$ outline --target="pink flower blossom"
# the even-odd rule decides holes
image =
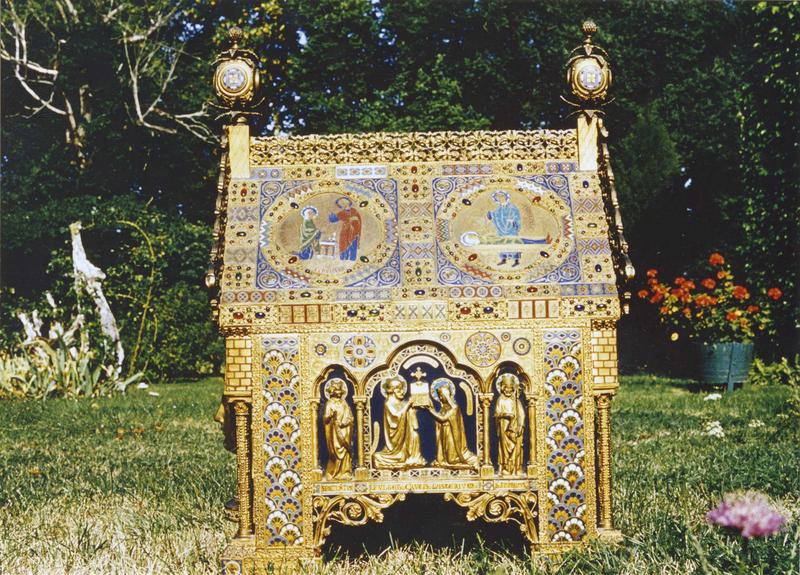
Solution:
[[[718,507],[708,512],[706,517],[709,522],[723,527],[739,531],[742,537],[749,539],[755,537],[764,537],[772,535],[780,531],[786,522],[786,518],[772,507],[762,494],[754,493],[728,494]]]

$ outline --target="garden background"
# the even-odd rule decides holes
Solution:
[[[0,283],[0,356],[13,352],[22,334],[17,312],[38,309],[46,322],[59,319],[45,300],[50,292],[62,311],[76,305],[68,224],[80,219],[88,258],[108,275],[103,285],[127,352],[124,375],[140,373],[152,384],[219,374],[223,348],[212,323],[203,278],[208,262],[222,131],[210,84],[214,56],[227,47],[226,30],[234,23],[245,29],[245,45],[261,57],[266,99],[255,132],[300,134],[349,132],[559,128],[571,124],[569,107],[560,100],[568,51],[581,42],[580,23],[590,17],[600,26],[594,42],[608,50],[615,79],[606,120],[627,240],[643,286],[645,269],[658,268],[663,278],[694,272],[713,251],[723,254],[741,281],[757,292],[778,286],[783,293],[774,310],[775,328],[757,340],[758,356],[769,362],[800,351],[798,280],[799,165],[798,119],[800,3],[711,2],[553,2],[392,0],[274,0],[258,2],[4,0],[2,8],[2,191]],[[682,338],[673,344],[651,308],[637,299],[619,330],[622,373],[658,373],[683,362]],[[7,403],[8,441],[19,442],[14,430],[27,426],[30,405]],[[640,403],[624,404],[627,412],[687,389],[661,380]],[[766,410],[734,409],[739,417],[769,418],[783,392],[772,390],[768,399],[752,398]],[[140,422],[112,412],[129,438]],[[0,485],[9,495],[13,465],[3,464]],[[789,461],[796,456],[796,438],[780,436]],[[799,491],[780,468],[776,473],[784,479],[778,496]],[[12,507],[26,502],[16,486]],[[198,410],[196,426],[212,426]],[[778,480],[768,478],[759,484],[764,489]],[[34,454],[23,466],[36,467]],[[664,478],[650,470],[654,483]]]

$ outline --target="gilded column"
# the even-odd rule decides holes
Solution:
[[[536,396],[532,394],[527,396],[528,402],[527,412],[528,416],[527,426],[529,433],[529,444],[530,448],[529,455],[529,459],[527,468],[529,476],[534,477],[536,476],[538,471],[537,464],[537,445],[536,422]]]
[[[598,487],[599,509],[599,527],[603,529],[613,529],[612,520],[611,466],[610,408],[611,394],[600,394],[596,400],[597,407],[598,453],[599,483]]]
[[[356,408],[356,419],[357,441],[356,447],[357,461],[355,476],[356,479],[368,479],[367,471],[364,465],[364,413],[366,401],[366,396],[354,396],[353,398]]]
[[[491,461],[490,454],[491,445],[490,440],[490,407],[493,394],[489,393],[481,393],[478,396],[481,407],[483,424],[482,433],[482,457],[481,476],[485,477],[494,475],[494,468]]]
[[[249,418],[249,411],[250,407],[245,401],[235,400],[233,404],[236,421],[236,432],[237,442],[236,451],[238,475],[239,523],[237,538],[247,538],[252,535],[251,526],[250,470],[250,445],[248,440]]]
[[[314,398],[310,400],[311,446],[311,455],[313,463],[312,474],[313,478],[317,481],[321,480],[322,476],[321,464],[319,455],[318,440],[318,429],[319,413],[320,399]]]

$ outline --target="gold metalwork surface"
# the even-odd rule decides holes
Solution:
[[[253,138],[251,146],[251,162],[253,166],[268,166],[294,164],[320,164],[473,161],[503,161],[511,159],[568,159],[576,157],[577,145],[575,130],[539,130],[494,132],[484,131],[462,132],[379,133]]]
[[[405,499],[405,494],[392,494],[340,496],[330,497],[318,496],[313,498],[314,545],[318,548],[324,543],[325,539],[330,533],[329,522],[334,521],[347,525],[364,525],[370,520],[380,523],[384,520],[382,511],[394,503]]]
[[[448,501],[453,501],[463,507],[467,508],[467,519],[471,521],[480,518],[488,522],[501,522],[512,521],[518,523],[524,536],[533,544],[539,542],[536,528],[537,506],[537,496],[531,492],[518,494],[500,491],[495,493],[445,493],[444,498]]]

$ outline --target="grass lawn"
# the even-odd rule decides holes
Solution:
[[[130,392],[126,397],[92,400],[0,401],[0,573],[218,573],[218,556],[235,527],[222,517],[222,505],[235,491],[234,458],[223,450],[218,426],[211,419],[221,392],[221,381],[212,379],[199,382],[164,385]],[[706,524],[703,516],[727,491],[755,489],[765,492],[793,516],[786,531],[770,539],[752,541],[742,574],[800,574],[800,432],[797,419],[783,414],[786,390],[780,387],[763,387],[726,394],[718,401],[704,401],[705,393],[692,393],[684,382],[646,377],[627,377],[613,406],[615,521],[627,538],[618,548],[596,543],[582,550],[558,556],[534,559],[512,551],[516,543],[498,541],[497,531],[488,527],[478,536],[448,546],[423,541],[383,544],[385,550],[371,555],[337,552],[333,536],[327,548],[329,562],[316,567],[321,573],[425,574],[429,573],[546,574],[716,574],[740,572],[741,541]],[[720,438],[704,435],[704,424],[719,420],[726,436]],[[333,525],[333,534],[342,529],[344,539],[366,533]],[[381,532],[388,536],[393,510],[389,509]],[[425,528],[435,530],[441,522],[431,515]]]

